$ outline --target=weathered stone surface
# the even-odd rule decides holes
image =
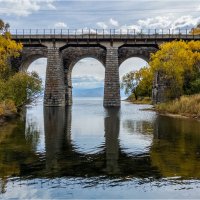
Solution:
[[[64,67],[68,69],[72,70],[76,63],[80,60],[84,58],[88,58],[89,57],[97,59],[99,61],[105,66],[106,62],[106,49],[101,47],[96,47],[91,46],[87,47],[68,47],[62,51],[62,53],[64,61]]]
[[[47,106],[65,106],[65,93],[64,76],[63,63],[62,56],[57,48],[48,48],[48,52],[47,57],[48,59],[46,73],[45,96],[44,94],[44,105]]]
[[[68,47],[62,51],[64,67],[65,79],[66,100],[66,105],[72,105],[72,91],[73,93],[72,87],[72,83],[71,76],[73,68],[78,61],[84,58],[90,57],[93,58],[97,59],[99,61],[105,66],[106,60],[106,52],[105,48],[99,47],[98,46],[96,47],[90,46],[92,47]]]
[[[72,82],[71,78],[72,72],[74,66],[79,60],[87,57],[91,57],[96,59],[102,63],[105,68],[104,107],[120,107],[120,94],[119,71],[119,65],[127,59],[133,57],[140,57],[148,62],[150,58],[150,54],[158,50],[153,46],[128,46],[124,45],[120,47],[113,47],[108,45],[104,47],[98,44],[89,44],[86,46],[82,46],[78,44],[71,46],[66,46],[61,48],[51,47],[53,48],[48,48],[41,45],[39,46],[29,46],[26,44],[19,58],[13,59],[11,61],[12,68],[16,71],[26,71],[31,63],[37,59],[44,57],[48,59],[48,63],[46,75],[46,84],[44,100],[44,106],[57,106],[72,105]],[[152,95],[154,103],[158,103],[163,102],[167,100],[166,92],[167,88],[167,84],[165,78],[161,78],[159,73],[155,75]]]
[[[150,54],[156,52],[158,49],[154,47],[128,47],[124,46],[120,48],[119,48],[118,52],[119,56],[119,66],[126,60],[132,57],[138,57],[145,60],[147,62],[149,62],[150,56]]]
[[[107,48],[106,59],[105,78],[104,87],[104,107],[120,107],[121,102],[120,93],[119,71],[118,54],[118,48],[116,47],[109,47]]]
[[[153,86],[152,91],[152,98],[153,104],[156,104],[165,102],[169,100],[168,92],[170,88],[169,87],[169,83],[165,76],[166,75],[162,73],[164,72],[159,71],[154,74]]]
[[[21,53],[20,57],[11,59],[12,68],[16,70],[14,71],[27,71],[27,70],[31,63],[40,58],[47,58],[48,49],[45,47],[24,47]]]

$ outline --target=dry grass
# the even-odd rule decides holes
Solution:
[[[152,104],[152,101],[150,97],[138,97],[138,99],[136,100],[134,95],[133,94],[131,95],[125,100],[135,104]]]
[[[11,100],[7,100],[0,103],[0,117],[2,117],[6,115],[8,115],[15,114],[17,111],[16,107],[13,101]]]
[[[166,113],[177,114],[185,116],[190,116],[196,118],[200,118],[200,94],[196,94],[196,95],[187,96],[183,96],[179,99],[166,103],[164,103],[156,105],[156,110],[160,112]]]

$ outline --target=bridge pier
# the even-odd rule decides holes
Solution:
[[[65,106],[65,94],[64,77],[64,73],[62,57],[60,53],[58,48],[48,48],[47,57],[47,61],[46,80],[45,88],[44,101],[44,105],[47,106]]]
[[[162,71],[157,71],[154,75],[153,85],[152,92],[152,98],[153,104],[163,103],[169,101],[171,97],[169,95],[169,91],[171,90],[170,85],[170,81]],[[177,90],[177,97],[179,96],[179,92]],[[171,98],[174,99],[174,98],[175,97]]]
[[[65,90],[66,90],[65,94],[66,106],[71,106],[73,101],[72,100],[72,80],[71,78],[72,72],[69,68],[65,74]]]
[[[105,74],[104,93],[104,107],[120,107],[121,102],[120,93],[119,71],[118,50],[118,47],[107,47],[106,58]]]

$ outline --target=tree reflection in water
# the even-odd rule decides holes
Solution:
[[[73,131],[72,123],[73,117],[72,107],[62,108],[50,108],[46,107],[44,111],[45,152],[36,151],[36,146],[40,139],[38,129],[34,127],[34,123],[30,123],[25,132],[25,122],[20,120],[8,124],[0,128],[0,166],[1,188],[1,193],[5,192],[7,178],[12,177],[21,177],[22,179],[43,178],[70,177],[93,178],[97,178],[96,182],[104,176],[108,180],[118,178],[121,182],[136,178],[146,181],[144,178],[152,178],[156,179],[173,177],[177,176],[187,180],[200,178],[200,122],[186,119],[180,119],[158,116],[155,121],[148,121],[144,120],[137,121],[129,119],[125,120],[121,118],[121,110],[113,108],[104,110],[104,127],[105,141],[99,150],[89,154],[79,151],[71,138]],[[119,130],[126,130],[130,133],[130,137],[135,134],[141,135],[144,140],[146,136],[152,138],[151,145],[148,151],[142,152],[136,154],[127,152],[125,146],[121,145],[119,137],[123,137],[123,133]],[[119,125],[123,124],[123,129]]]

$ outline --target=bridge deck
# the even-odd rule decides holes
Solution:
[[[199,40],[200,38],[200,34],[196,35],[195,33],[190,30],[184,29],[158,29],[160,30],[154,29],[140,30],[140,31],[133,29],[128,29],[124,30],[118,29],[21,29],[13,30],[11,29],[10,31],[12,35],[13,39],[20,40],[34,39],[49,40],[53,39],[60,40],[66,39],[69,40],[125,40],[165,40],[163,41],[170,40],[176,40],[174,39],[181,40],[179,39],[188,40]]]
[[[17,40],[36,39],[46,39],[44,40],[53,39],[65,39],[72,40],[76,39],[80,40],[84,39],[97,40],[95,39],[102,40],[109,40],[113,39],[118,40],[141,40],[139,39],[146,40],[144,39],[151,40],[174,40],[176,39],[181,40],[179,39],[188,40],[198,40],[200,39],[200,35],[196,35],[180,34],[154,34],[150,35],[146,34],[134,34],[136,35],[131,34],[127,35],[128,34],[106,34],[102,35],[98,34],[82,34],[77,35],[57,34],[32,34],[28,35],[18,34],[14,34],[13,33],[12,38]]]

